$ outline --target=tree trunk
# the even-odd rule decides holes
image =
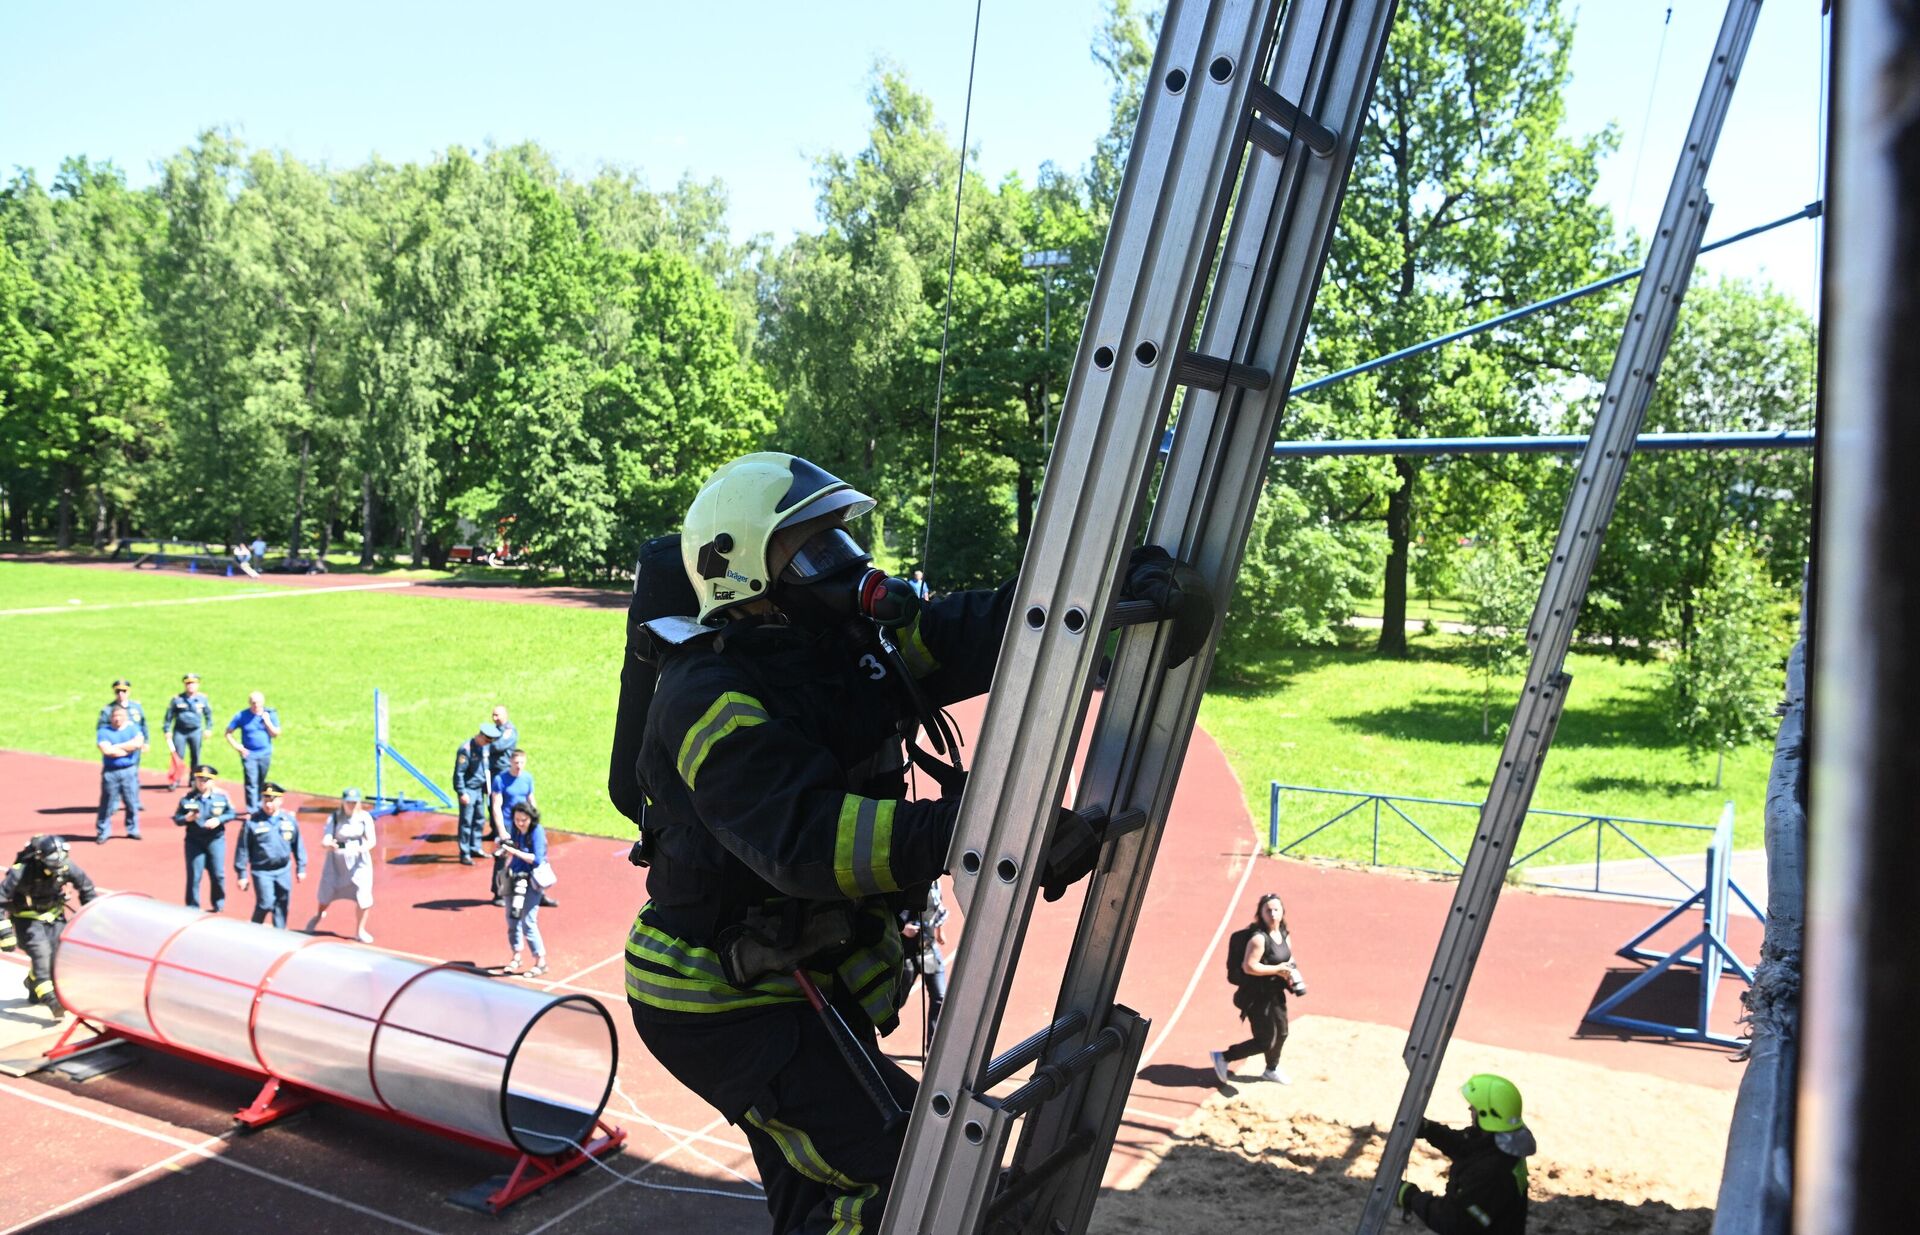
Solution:
[[[1725,750],[1723,746],[1717,751],[1716,766],[1716,776],[1714,784],[1714,789],[1719,789],[1722,784],[1722,777],[1724,766],[1724,756]]]
[[[303,541],[304,508],[310,453],[310,432],[303,430],[301,436],[299,467],[296,483],[296,493],[288,551],[290,556],[296,556],[300,553]]]
[[[96,551],[104,549],[108,535],[110,520],[109,505],[103,488],[97,486],[94,492],[95,515],[94,524],[91,540],[92,546]]]
[[[1390,543],[1384,579],[1382,627],[1377,649],[1381,654],[1404,657],[1408,652],[1406,633],[1407,585],[1411,537],[1413,495],[1417,466],[1413,459],[1397,456],[1392,460],[1401,484],[1389,497],[1386,520]]]
[[[63,550],[70,548],[72,544],[73,514],[72,508],[73,496],[73,473],[70,467],[62,470],[61,476],[56,525],[56,548]]]
[[[363,473],[362,488],[362,543],[360,561],[361,567],[372,567],[375,563],[376,502],[370,473]]]
[[[337,484],[329,493],[326,512],[318,531],[317,556],[323,563],[331,548],[334,525],[338,514],[339,496]]]
[[[411,562],[413,568],[418,569],[425,566],[424,524],[424,512],[417,503],[411,513],[409,534]]]

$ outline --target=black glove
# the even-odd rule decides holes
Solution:
[[[858,581],[857,604],[860,612],[882,628],[895,629],[911,623],[920,613],[924,603],[914,592],[907,581],[885,575],[877,570],[870,570]]]
[[[1193,567],[1174,558],[1159,546],[1145,545],[1132,549],[1121,591],[1121,599],[1147,601],[1155,606],[1170,624],[1167,652],[1169,669],[1185,663],[1199,650],[1212,630],[1215,606],[1205,579]]]
[[[1424,1195],[1422,1190],[1408,1182],[1403,1181],[1397,1190],[1395,1202],[1396,1206],[1404,1210],[1411,1210],[1412,1202],[1418,1197]]]
[[[1424,1118],[1419,1123],[1417,1134],[1418,1139],[1431,1141],[1434,1131],[1444,1131],[1444,1126],[1439,1124],[1432,1120]]]
[[[1041,876],[1041,887],[1044,900],[1051,902],[1059,900],[1071,886],[1091,873],[1098,860],[1103,838],[1079,815],[1065,808],[1059,808]]]

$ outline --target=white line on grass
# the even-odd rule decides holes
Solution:
[[[0,1093],[61,1111],[170,1145],[190,1153],[197,1153],[204,1159],[326,1201],[422,1235],[440,1235],[434,1230],[305,1184],[290,1180],[253,1166],[214,1153],[181,1138],[148,1129],[68,1103],[36,1094],[12,1084],[0,1084]]]
[[[64,605],[0,610],[0,617],[24,616],[63,613],[88,613],[131,608],[202,604],[258,599],[397,589],[415,586],[413,581],[388,581],[375,583],[312,588],[295,586],[220,595],[111,603],[91,605]]]
[[[14,1235],[62,1213],[117,1191],[154,1172],[172,1167],[182,1159],[197,1154],[205,1154],[208,1149],[234,1135],[231,1131],[206,1139],[79,1196],[48,1209],[34,1217],[0,1231],[0,1235]]]
[[[1245,864],[1239,883],[1225,910],[1214,934],[1196,967],[1178,1003],[1163,1024],[1158,1035],[1141,1057],[1136,1067],[1136,1076],[1148,1065],[1159,1048],[1166,1040],[1190,1001],[1204,973],[1212,962],[1240,907],[1242,897],[1256,863],[1257,852],[1233,855],[1244,860]]]

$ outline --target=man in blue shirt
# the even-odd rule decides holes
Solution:
[[[481,853],[482,831],[490,810],[489,747],[500,735],[499,726],[489,723],[482,726],[475,737],[462,744],[456,754],[453,781],[459,805],[458,847],[461,865],[472,865],[475,856]]]
[[[508,709],[503,705],[496,705],[491,712],[491,724],[500,731],[492,741],[488,752],[487,783],[489,787],[498,774],[509,769],[513,753],[518,747],[518,729],[509,719]],[[486,820],[486,827],[482,840],[492,840],[504,833],[509,821],[505,815],[495,817],[490,806]]]
[[[128,721],[138,727],[143,738],[150,740],[150,733],[142,704],[130,697],[130,683],[122,677],[113,683],[114,700],[101,708],[96,727],[105,727],[109,722],[110,714],[115,705],[126,709]]]
[[[96,821],[96,841],[103,844],[109,839],[112,813],[117,808],[123,809],[125,833],[131,839],[140,839],[139,819],[140,803],[138,779],[140,752],[146,745],[146,738],[140,727],[132,723],[124,706],[116,704],[108,708],[108,722],[96,729],[96,745],[102,757],[101,793]]]
[[[225,827],[236,815],[229,797],[212,783],[218,769],[204,763],[192,767],[190,792],[182,798],[174,814],[175,824],[184,828],[187,877],[185,905],[199,909],[199,884],[203,873],[210,885],[212,911],[220,912],[224,904]]]
[[[526,770],[527,752],[517,747],[510,753],[505,769],[494,774],[491,789],[490,833],[504,837],[509,827],[513,807],[520,802],[534,802],[534,778]],[[493,904],[504,904],[504,871],[506,854],[497,847],[493,853]]]
[[[262,806],[250,813],[235,846],[235,872],[239,889],[245,892],[253,884],[257,903],[251,919],[256,925],[271,915],[275,928],[285,929],[291,895],[290,864],[294,880],[305,881],[307,859],[295,814],[279,809],[284,790],[277,783],[265,782],[261,787]]]
[[[261,787],[265,782],[270,767],[273,743],[282,733],[276,710],[265,706],[263,692],[255,691],[249,694],[248,706],[233,717],[225,731],[226,742],[242,757],[246,800],[249,813],[257,811],[261,804]]]
[[[199,691],[199,675],[190,673],[183,676],[183,690],[171,699],[163,718],[163,734],[169,736],[177,762],[189,772],[200,764],[202,744],[213,723],[213,715],[209,699]],[[168,789],[178,788],[174,771],[170,769]]]

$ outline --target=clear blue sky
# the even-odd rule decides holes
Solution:
[[[826,6],[745,2],[664,4],[581,0],[543,12],[528,4],[341,1],[321,6],[178,0],[168,4],[75,2],[0,6],[0,168],[32,167],[45,177],[70,153],[116,161],[136,184],[151,183],[154,164],[208,126],[227,126],[251,144],[287,149],[302,159],[346,167],[376,152],[391,160],[423,159],[446,147],[538,141],[575,174],[609,164],[633,169],[661,188],[685,174],[727,182],[736,235],[767,231],[782,239],[814,224],[812,160],[823,151],[858,149],[866,131],[865,87],[876,60],[901,66],[958,138],[974,5],[963,0],[839,0]],[[1724,7],[1720,0],[1676,0],[1656,90],[1654,71],[1666,0],[1585,0],[1579,5],[1568,128],[1579,133],[1616,123],[1623,143],[1605,166],[1599,195],[1644,232],[1655,218]],[[1104,0],[985,1],[972,139],[989,177],[1015,172],[1030,181],[1045,159],[1078,168],[1106,123],[1109,84],[1088,53]],[[1710,238],[1790,212],[1814,197],[1821,25],[1815,0],[1779,0],[1765,7],[1709,184],[1717,207]],[[1709,259],[1708,271],[1766,275],[1806,302],[1813,287],[1814,227],[1803,223]]]

